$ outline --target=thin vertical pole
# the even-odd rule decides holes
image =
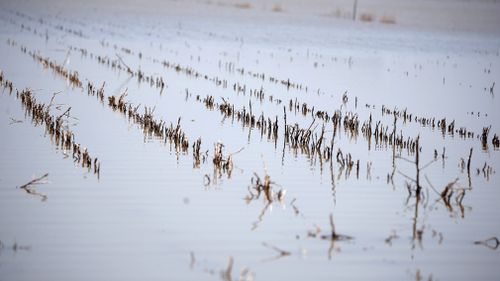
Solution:
[[[357,0],[354,0],[353,9],[353,18],[352,18],[354,22],[356,20],[357,8]]]

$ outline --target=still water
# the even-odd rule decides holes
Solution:
[[[500,236],[498,173],[500,159],[492,138],[500,132],[497,92],[500,40],[481,34],[406,29],[398,26],[367,25],[338,21],[332,28],[321,19],[296,22],[286,16],[272,21],[255,11],[247,19],[236,21],[240,13],[191,3],[170,3],[164,14],[143,8],[134,13],[122,7],[115,11],[109,2],[100,9],[87,5],[48,3],[43,8],[34,2],[2,3],[0,35],[0,70],[13,89],[2,83],[0,98],[0,280],[140,280],[306,280],[356,279],[391,280],[498,280],[500,255],[496,241],[486,239]],[[61,147],[42,121],[36,120],[18,94],[27,88],[53,118],[61,117],[62,127],[93,158],[90,168],[82,167],[72,148]],[[128,116],[131,107],[144,118],[145,106],[156,124],[180,129],[189,144],[183,149],[170,138],[147,131],[143,122]],[[126,112],[110,105],[110,96],[123,100]],[[222,144],[222,166],[215,162],[218,142]],[[102,99],[89,93],[89,84],[102,91]],[[271,182],[258,193],[257,178],[263,183],[267,175]],[[70,82],[64,71],[77,75],[81,85]],[[419,165],[414,164],[418,153],[411,147],[419,136]],[[201,142],[197,164],[193,145],[199,138]],[[46,177],[25,188],[21,186],[48,173]],[[292,139],[301,139],[308,131],[311,135],[298,145]],[[489,128],[486,141],[482,143],[483,128]],[[95,173],[94,158],[100,170]]]

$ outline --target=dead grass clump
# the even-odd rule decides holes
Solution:
[[[108,105],[114,110],[118,110],[123,113],[125,113],[127,110],[127,104],[124,99],[128,94],[126,89],[120,96],[121,97],[117,98],[114,96],[109,96],[108,99]]]
[[[213,159],[214,171],[214,175],[218,175],[218,177],[222,177],[222,173],[226,173],[228,176],[228,178],[230,178],[232,174],[233,166],[232,155],[234,154],[230,154],[226,157],[224,157],[223,152],[224,145],[222,143],[218,142],[219,143],[214,144],[214,154]]]
[[[282,12],[284,11],[282,6],[280,5],[282,4],[274,4],[272,8],[272,11],[275,12]]]
[[[279,186],[275,182],[271,181],[270,177],[267,173],[267,169],[265,169],[264,177],[262,179],[256,172],[251,179],[251,186],[249,189],[250,194],[246,198],[247,202],[260,198],[260,194],[264,192],[266,202],[269,204],[276,200],[280,202],[283,200],[286,192],[286,190],[282,189],[274,192],[273,187]]]
[[[482,148],[483,150],[487,150],[488,148],[488,136],[491,129],[491,126],[487,127],[483,127],[483,131],[481,137]]]
[[[38,102],[29,88],[17,93],[18,98],[21,100],[26,116],[31,117],[33,125],[45,125],[45,130],[55,144],[65,150],[72,150],[73,159],[75,163],[79,163],[82,167],[87,168],[90,173],[92,166],[92,162],[94,162],[94,172],[99,179],[100,169],[100,164],[95,157],[95,159],[91,158],[86,148],[82,148],[79,143],[76,143],[73,134],[63,123],[63,117],[70,117],[71,106],[62,114],[58,116],[51,115],[50,106]]]
[[[395,24],[396,22],[396,21],[394,16],[387,15],[383,15],[380,19],[380,23],[387,24]]]
[[[201,145],[201,138],[198,138],[198,140],[194,142],[192,146],[193,152],[193,168],[199,168],[201,162],[201,158],[202,154],[200,153]]]
[[[457,178],[452,182],[448,183],[440,194],[440,196],[445,204],[445,206],[451,210],[451,203],[450,203],[452,195],[454,194],[454,187],[458,181],[458,178]],[[457,200],[458,203],[458,200],[461,202],[465,193],[462,194],[464,195],[459,195],[459,196],[460,199]]]
[[[362,13],[359,18],[361,21],[366,22],[372,22],[374,19],[375,18],[373,14],[369,13]]]
[[[247,2],[242,2],[244,3],[238,3],[234,4],[234,7],[241,9],[251,9],[252,7],[252,5],[251,4]]]
[[[92,83],[88,82],[87,85],[87,92],[89,96],[96,96],[102,103],[104,100],[104,89],[105,83],[104,81],[101,87],[102,88],[97,89]]]
[[[2,86],[9,89],[9,94],[12,94],[13,88],[13,83],[5,78],[3,72],[0,71],[0,86]]]
[[[492,140],[492,143],[494,147],[494,149],[498,150],[500,146],[500,144],[499,137],[495,134]]]

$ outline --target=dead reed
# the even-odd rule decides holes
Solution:
[[[283,200],[286,192],[283,188],[277,191],[274,190],[277,185],[275,182],[271,181],[270,177],[267,173],[267,169],[263,169],[265,170],[264,176],[262,179],[256,172],[251,179],[251,186],[248,188],[249,194],[246,198],[247,202],[260,198],[261,193],[264,193],[266,203],[271,203],[276,200],[280,202]]]
[[[68,129],[63,126],[63,117],[67,116],[71,108],[67,108],[66,112],[56,117],[51,114],[49,110],[49,107],[42,103],[38,102],[29,88],[17,93],[17,97],[20,99],[26,114],[31,118],[33,124],[38,125],[44,125],[46,131],[57,146],[64,150],[71,151],[74,162],[80,164],[83,168],[87,168],[90,172],[93,167],[93,171],[99,178],[100,174],[100,162],[98,162],[97,158],[93,159],[89,154],[88,150],[75,141],[73,133]]]
[[[36,52],[32,51],[28,51],[26,47],[21,46],[21,51],[29,55],[36,61],[42,64],[46,68],[53,70],[57,74],[63,77],[70,82],[72,86],[82,88],[82,83],[79,77],[78,72],[69,70],[65,68],[62,64],[57,63],[56,61],[52,60],[48,57],[44,57]]]
[[[33,179],[27,183],[20,186],[19,188],[23,190],[27,193],[31,195],[42,197],[41,198],[42,201],[46,201],[48,197],[44,194],[37,192],[33,185],[35,185],[47,183],[46,179],[48,178],[49,174],[47,173],[39,177],[37,177]]]

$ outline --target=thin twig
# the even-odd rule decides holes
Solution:
[[[396,159],[399,159],[404,160],[410,163],[415,164],[415,161],[405,158],[401,156],[395,156]]]
[[[49,173],[47,173],[42,176],[34,179],[27,183],[19,187],[20,188],[24,189],[25,188],[31,185],[35,184],[39,184],[41,180],[42,180],[48,177]]]
[[[407,179],[413,182],[416,182],[416,180],[410,177],[398,170],[397,171],[398,173]]]
[[[429,163],[428,163],[424,165],[424,166],[419,169],[422,170],[428,167],[432,164],[438,160],[436,159],[431,160]]]
[[[65,112],[60,115],[59,116],[58,118],[61,118],[62,116],[66,116],[69,117],[69,112],[70,114],[71,107],[69,107]]]
[[[427,176],[428,175],[424,175],[425,178],[430,187],[436,192],[436,194],[440,195],[440,192],[437,191],[431,183]]]
[[[53,102],[55,98],[56,95],[61,93],[61,91],[53,93],[52,97],[47,108],[47,109],[51,109],[50,108],[53,104]]]
[[[39,196],[42,198],[42,201],[45,201],[48,197],[45,195],[36,191],[35,189],[30,187],[32,185],[44,183],[45,182],[40,182],[44,179],[47,178],[49,174],[47,172],[46,174],[40,177],[36,178],[25,184],[19,187],[19,188],[24,190],[27,193],[32,195]]]
[[[265,242],[264,242],[261,244],[265,247],[269,248],[278,252],[280,256],[287,256],[292,254],[288,251],[278,248],[277,246],[271,245]]]
[[[8,124],[10,125],[18,123],[22,123],[23,121],[22,120],[18,120],[11,117],[10,118],[11,122]]]
[[[238,151],[228,154],[230,155],[234,155],[239,153],[245,149],[245,147],[240,148]]]
[[[130,72],[132,72],[131,68],[127,65],[119,55],[115,53],[115,54],[123,65],[126,65],[124,66],[128,68],[126,69]]]

